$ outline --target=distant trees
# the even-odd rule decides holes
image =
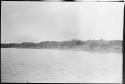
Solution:
[[[1,48],[7,48],[16,47],[16,43],[12,43],[8,44],[1,44]]]
[[[24,42],[19,44],[15,43],[3,44],[1,44],[1,48],[78,48],[87,50],[102,49],[108,49],[110,48],[117,49],[117,50],[122,48],[122,41],[118,40],[109,41],[101,40],[92,40],[84,41],[76,39],[72,39],[74,40],[66,41],[60,41],[62,42],[54,41],[45,41],[38,43],[28,42]]]

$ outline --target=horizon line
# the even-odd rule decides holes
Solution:
[[[58,42],[71,41],[75,40],[78,41],[124,41],[122,40],[118,40],[114,39],[116,40],[110,40],[100,39],[96,40],[98,39],[94,40],[90,39],[91,40],[83,40],[77,39],[74,39],[70,40],[61,40],[63,41],[51,40],[52,41],[48,40],[37,42],[26,41],[20,42],[8,42],[10,43],[6,42],[1,42],[1,44],[5,44],[16,43],[35,43],[48,42]]]

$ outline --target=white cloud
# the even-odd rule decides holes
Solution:
[[[103,38],[108,40],[113,39],[122,39],[123,27],[122,23],[123,19],[123,5],[125,4],[117,3],[90,3],[86,2],[82,3],[81,2],[73,3],[67,2],[69,3],[63,2],[36,2],[2,2],[2,28],[1,27],[2,33],[2,42],[8,42],[12,41],[16,42],[31,41],[38,42],[44,40],[69,40],[74,38],[78,38],[82,40],[94,39],[98,39]]]

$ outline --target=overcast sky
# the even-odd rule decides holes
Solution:
[[[9,1],[11,2],[6,1],[2,1],[1,14],[1,42],[3,43],[18,42],[37,42],[51,40],[55,40],[59,41],[66,40],[70,40],[75,38],[79,38],[81,40],[96,40],[100,39],[109,40],[122,40],[123,38],[123,8],[124,4],[123,3],[111,2],[90,2],[62,2],[37,2]]]

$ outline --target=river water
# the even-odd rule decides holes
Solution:
[[[22,83],[29,82],[40,82],[44,83],[47,82],[47,83],[51,82],[57,83],[55,82],[72,83],[117,83],[121,83],[122,81],[122,53],[96,53],[80,51],[70,50],[66,50],[46,49],[26,49],[6,48],[2,48],[1,51],[1,81],[4,82],[24,82]]]

